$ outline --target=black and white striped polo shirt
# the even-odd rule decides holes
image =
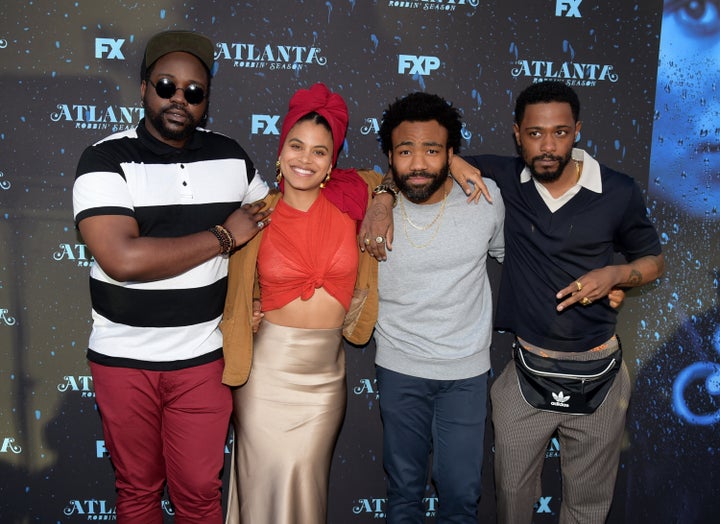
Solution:
[[[79,162],[73,192],[75,222],[97,215],[126,215],[137,219],[141,236],[178,237],[202,231],[223,222],[229,214],[243,204],[263,198],[269,189],[238,142],[220,134],[198,129],[183,149],[174,148],[152,137],[141,122],[136,129],[112,135],[86,149]],[[93,326],[89,344],[88,359],[102,364],[161,370],[177,369],[205,363],[221,356],[222,338],[218,325],[222,315],[227,283],[227,257],[219,256],[172,278],[148,282],[118,282],[109,277],[96,262],[90,272]]]

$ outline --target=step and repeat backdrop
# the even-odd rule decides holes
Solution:
[[[113,473],[104,443],[85,351],[90,327],[88,271],[94,260],[73,227],[71,190],[77,161],[84,147],[116,131],[134,127],[142,117],[139,70],[145,43],[152,34],[165,29],[192,29],[208,35],[217,47],[208,128],[233,136],[244,146],[268,181],[273,179],[281,117],[294,90],[321,81],[347,99],[351,122],[339,166],[386,168],[376,137],[383,109],[396,98],[417,90],[440,94],[462,110],[465,123],[462,152],[515,154],[511,131],[515,96],[531,82],[559,78],[577,89],[583,104],[580,146],[611,167],[634,176],[645,190],[649,211],[663,239],[668,271],[657,283],[629,293],[620,315],[620,331],[635,384],[610,522],[716,522],[720,509],[720,303],[718,299],[720,220],[720,3],[716,0],[334,0],[323,1],[131,0],[39,0],[3,2],[0,8],[0,332],[0,523],[114,521]],[[332,467],[329,523],[362,524],[384,519],[385,498],[381,432],[372,345],[348,348],[348,410]],[[537,523],[556,523],[562,496],[559,475],[561,450],[554,439],[548,442],[543,492],[535,507]],[[495,520],[492,430],[487,425],[484,493],[479,506],[479,523]],[[494,371],[510,358],[507,334],[496,334],[492,351]],[[432,484],[427,485],[427,522],[432,522],[438,501]],[[172,503],[163,501],[168,523],[172,520]],[[494,283],[502,268],[492,266]]]

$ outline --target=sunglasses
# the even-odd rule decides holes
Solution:
[[[197,84],[191,84],[184,88],[179,88],[176,85],[173,81],[167,78],[161,78],[155,85],[152,81],[148,80],[148,82],[155,90],[158,96],[163,99],[168,99],[172,98],[178,89],[183,91],[184,97],[188,104],[195,105],[200,104],[205,98],[205,93],[203,88]]]

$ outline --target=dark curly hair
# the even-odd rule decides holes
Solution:
[[[580,106],[580,102],[578,97],[574,90],[565,83],[558,81],[545,81],[532,84],[521,92],[516,100],[515,111],[515,123],[520,125],[524,116],[526,106],[531,104],[555,102],[564,102],[570,105],[575,122],[579,122]]]
[[[416,122],[425,122],[435,120],[447,130],[448,136],[447,148],[452,148],[454,153],[458,154],[460,150],[462,122],[460,113],[453,105],[437,95],[420,92],[414,92],[394,101],[384,112],[378,135],[382,150],[387,156],[392,148],[392,131],[405,121]]]

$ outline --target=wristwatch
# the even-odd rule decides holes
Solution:
[[[398,193],[396,189],[389,185],[384,184],[380,184],[373,189],[373,194],[376,195],[383,193],[390,193],[393,197],[393,202],[392,207],[396,207],[398,197]]]

